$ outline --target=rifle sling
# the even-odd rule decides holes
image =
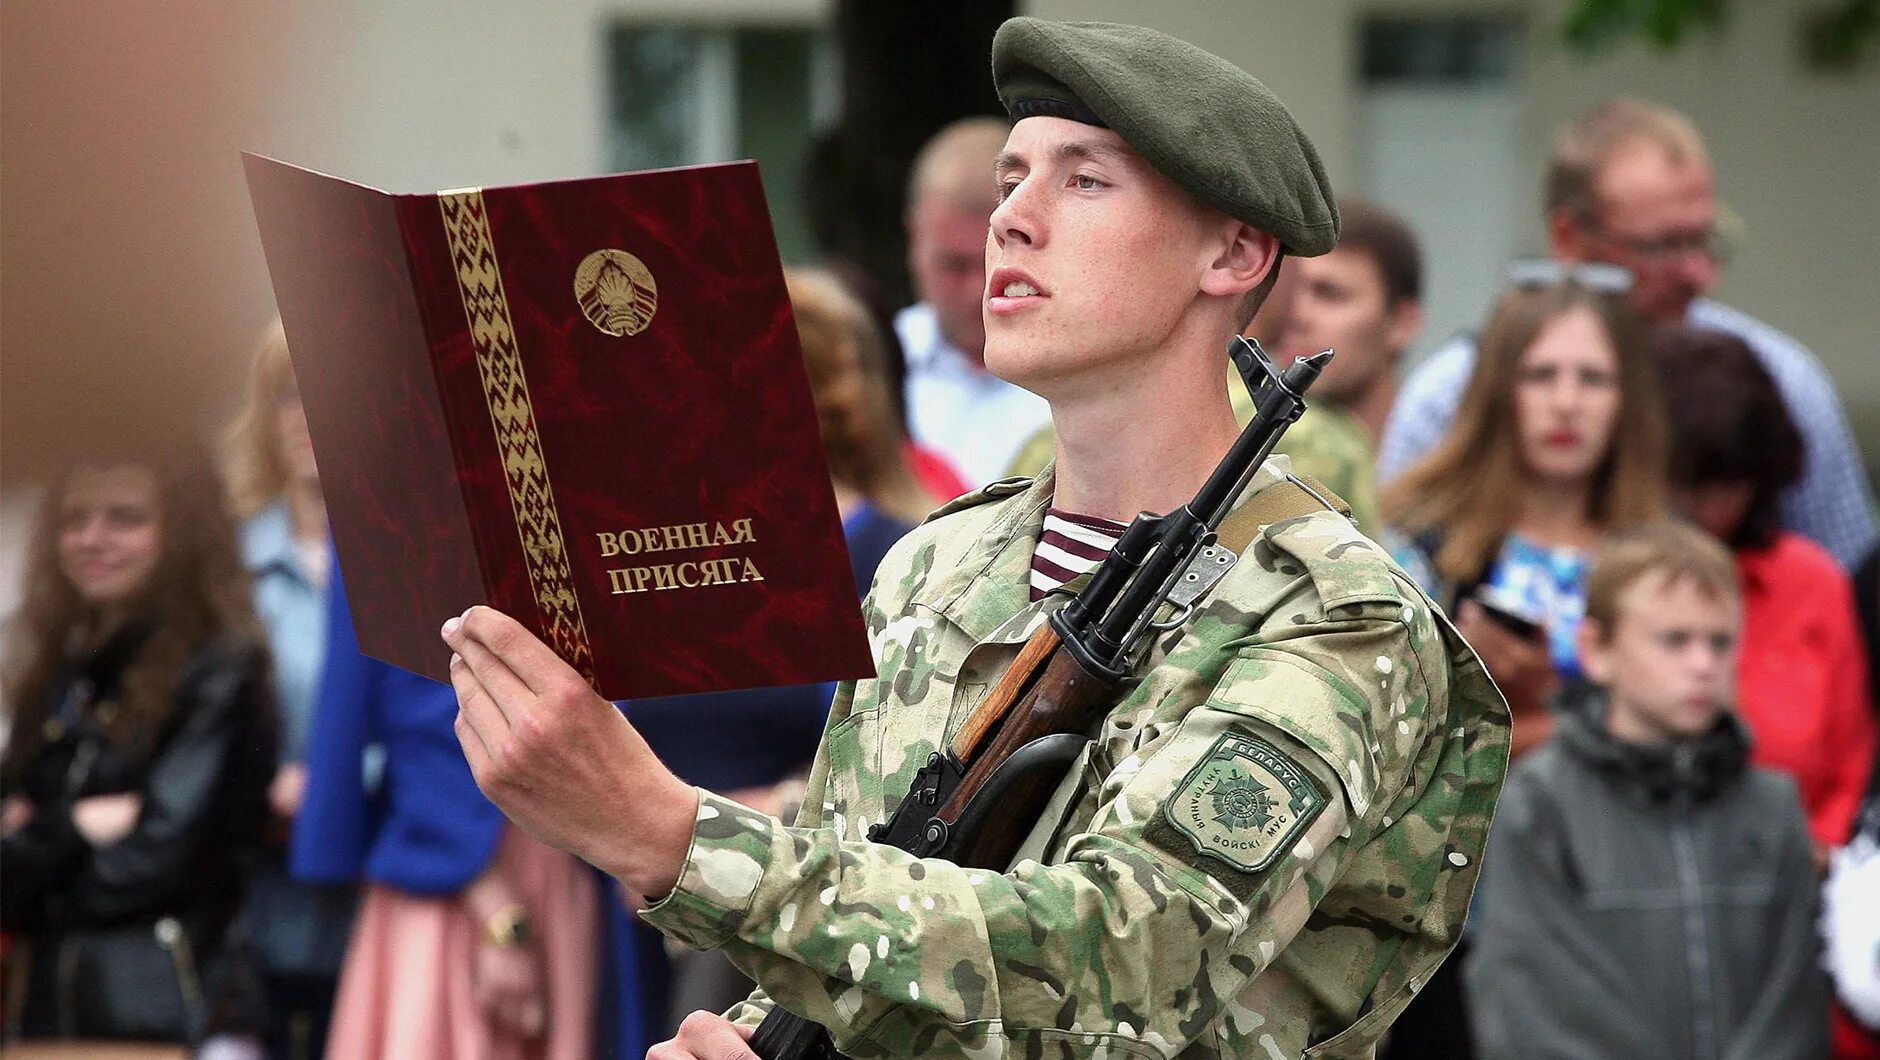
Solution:
[[[1217,541],[1236,555],[1242,555],[1264,527],[1282,521],[1330,509],[1350,519],[1351,511],[1349,504],[1314,478],[1296,473],[1260,490],[1227,514],[1216,530]]]

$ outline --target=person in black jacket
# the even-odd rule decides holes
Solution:
[[[13,626],[5,701],[12,714],[10,739],[0,769],[0,920],[19,944],[12,973],[24,976],[23,998],[8,1014],[8,1033],[25,1037],[187,1042],[252,1029],[254,995],[231,956],[231,927],[267,815],[266,790],[275,763],[275,722],[267,662],[217,483],[201,457],[155,458],[146,454],[97,457],[75,465],[50,491],[32,545],[22,609]]]
[[[1741,609],[1733,561],[1719,543],[1687,525],[1664,523],[1622,534],[1601,548],[1589,578],[1588,610],[1579,638],[1590,684],[1572,686],[1557,704],[1557,736],[1513,767],[1501,798],[1471,921],[1476,934],[1465,974],[1475,1038],[1482,1056],[1541,1060],[1649,1057],[1667,1060],[1811,1060],[1828,1055],[1828,1000],[1815,925],[1815,885],[1809,836],[1793,779],[1749,764],[1748,730],[1731,710]]]

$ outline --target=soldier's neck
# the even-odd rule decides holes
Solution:
[[[1205,375],[1199,380],[1166,379],[1162,385],[1144,384],[1126,392],[1088,397],[1070,404],[1052,404],[1056,436],[1056,480],[1053,504],[1060,509],[1127,523],[1139,512],[1165,513],[1192,499],[1240,434],[1223,383],[1210,386]]]

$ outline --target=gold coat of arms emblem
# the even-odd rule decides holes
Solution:
[[[599,330],[612,336],[632,336],[646,329],[657,309],[658,293],[654,276],[641,260],[624,250],[604,248],[595,251],[582,260],[574,274],[574,290],[577,302],[586,318]]]

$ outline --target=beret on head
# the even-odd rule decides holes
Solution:
[[[1156,169],[1208,205],[1275,236],[1288,254],[1313,257],[1333,249],[1338,233],[1338,213],[1318,154],[1286,108],[1263,84],[1238,67],[1187,42],[1147,28],[1096,22],[1062,23],[1019,16],[1005,22],[994,36],[992,62],[996,90],[1011,117],[1054,116],[1111,128]]]

